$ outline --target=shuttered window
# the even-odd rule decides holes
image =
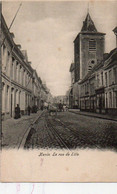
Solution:
[[[96,51],[96,41],[93,39],[92,38],[89,42],[89,51]]]

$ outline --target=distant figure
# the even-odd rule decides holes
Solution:
[[[54,105],[49,105],[48,107],[48,111],[49,115],[54,115],[52,114],[57,115],[57,107],[53,106]]]
[[[61,102],[59,104],[59,109],[61,113],[63,109],[63,106]]]
[[[30,117],[31,107],[30,106],[27,107],[28,114]]]
[[[64,112],[67,111],[67,106],[65,105],[63,105],[63,110]]]
[[[43,107],[44,108],[42,104],[41,106],[41,110],[43,111]]]
[[[37,105],[33,105],[32,109],[32,113],[37,113],[38,110],[38,106]]]
[[[99,113],[101,113],[102,107],[102,100],[103,99],[99,98]]]
[[[15,117],[13,118],[17,119],[21,117],[20,112],[20,108],[18,103],[16,108],[15,106]]]

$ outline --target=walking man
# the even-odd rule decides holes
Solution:
[[[28,110],[28,114],[30,117],[31,108],[28,104],[27,112]]]
[[[16,108],[15,106],[15,117],[13,118],[17,119],[21,117],[20,112],[20,108],[18,103]]]

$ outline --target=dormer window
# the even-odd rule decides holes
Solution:
[[[89,51],[94,52],[96,51],[96,41],[94,39],[90,39],[89,44]]]

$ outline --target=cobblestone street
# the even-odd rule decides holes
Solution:
[[[80,115],[69,112],[61,112],[57,113],[57,116],[53,115],[48,115],[47,111],[46,113],[42,115],[38,122],[38,123],[35,128],[31,130],[28,136],[26,141],[25,148],[49,148],[54,149],[52,148],[59,149],[66,149],[87,148],[112,149],[116,150],[117,148],[117,122],[104,119],[96,118],[94,118],[87,116]]]

